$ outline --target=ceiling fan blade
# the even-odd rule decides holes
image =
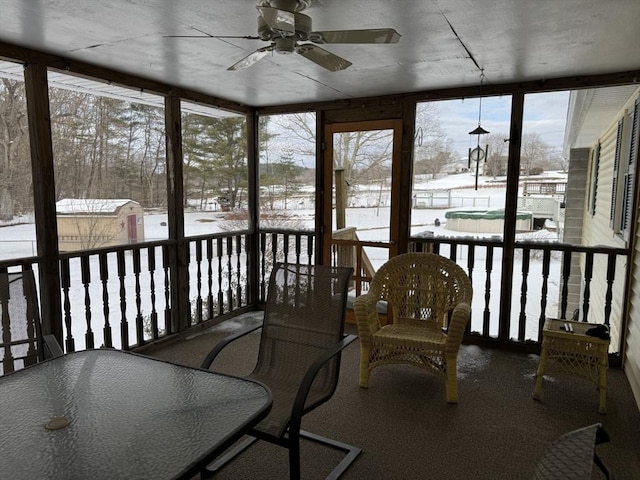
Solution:
[[[258,6],[257,8],[262,18],[272,31],[280,33],[284,36],[292,36],[295,32],[295,13],[268,7]]]
[[[309,33],[309,40],[315,43],[324,44],[352,43],[353,44],[383,44],[398,43],[401,36],[395,29],[389,28],[381,28],[379,29],[345,30],[325,31],[318,31]]]
[[[273,45],[261,48],[253,52],[231,66],[226,69],[232,71],[248,68],[253,65],[260,60],[265,57],[268,53],[274,49]]]
[[[345,59],[336,55],[313,44],[301,44],[296,47],[296,52],[309,60],[330,71],[334,72],[346,69],[353,64]]]
[[[203,35],[166,35],[162,38],[204,38],[227,39],[243,39],[258,40],[262,39],[258,36],[249,36],[251,35],[243,36],[237,36],[215,35],[210,35],[207,34]]]

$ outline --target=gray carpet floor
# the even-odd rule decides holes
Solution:
[[[452,405],[445,403],[444,379],[409,366],[386,366],[373,370],[369,389],[361,389],[358,385],[359,346],[357,340],[344,351],[339,385],[332,399],[306,416],[303,421],[304,429],[361,447],[362,453],[342,478],[346,480],[407,479],[529,479],[537,461],[549,444],[563,433],[595,423],[602,423],[612,440],[597,447],[599,455],[619,480],[640,480],[640,414],[623,371],[617,369],[608,369],[608,413],[598,414],[598,395],[594,386],[580,379],[566,376],[546,379],[542,403],[532,400],[538,356],[463,344],[459,356],[459,404]],[[215,479],[288,479],[287,450],[264,442],[258,442],[217,474]],[[144,353],[178,363],[198,366],[211,347],[221,338],[240,326],[259,321],[258,315],[252,313],[223,323],[198,335]],[[213,370],[240,375],[248,373],[255,363],[259,334],[255,333],[237,342],[222,353],[213,365]],[[304,441],[301,448],[302,479],[323,479],[340,460],[339,452]],[[604,478],[595,467],[593,479]],[[356,333],[352,326],[348,326],[349,333]]]

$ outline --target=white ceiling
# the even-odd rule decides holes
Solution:
[[[0,41],[54,54],[256,107],[333,100],[478,85],[482,68],[486,77],[485,85],[640,70],[640,0],[317,0],[304,12],[313,19],[313,30],[357,29],[386,27],[395,28],[402,36],[399,43],[386,45],[323,45],[326,49],[351,61],[354,65],[343,71],[331,73],[298,55],[272,55],[243,71],[226,71],[227,67],[266,44],[258,40],[197,38],[168,38],[164,36],[197,33],[193,28],[215,35],[255,35],[258,13],[253,0],[0,0]]]

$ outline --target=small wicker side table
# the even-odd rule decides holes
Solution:
[[[543,339],[533,399],[540,400],[542,396],[543,375],[566,374],[578,376],[586,379],[597,385],[599,392],[599,413],[606,413],[606,375],[608,367],[608,351],[610,340],[584,334],[588,329],[596,326],[596,324],[554,319],[546,319],[543,329]],[[569,331],[565,330],[565,325],[569,326]]]

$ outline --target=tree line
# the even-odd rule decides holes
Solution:
[[[56,201],[65,198],[123,198],[135,200],[146,208],[166,208],[166,148],[164,112],[161,108],[80,92],[50,87],[49,95],[56,196]],[[212,118],[187,112],[183,116],[183,139],[185,206],[191,200],[203,202],[206,195],[229,195],[232,206],[240,205],[247,187],[246,122],[244,118]],[[9,220],[16,215],[33,212],[33,192],[25,91],[23,82],[2,77],[0,85],[0,219]]]
[[[145,208],[166,208],[166,148],[164,112],[162,108],[81,92],[51,87],[49,93],[54,163],[56,198],[122,198],[135,200]],[[224,202],[231,210],[246,206],[248,182],[246,118],[242,117],[217,117],[182,112],[184,207],[208,208],[211,201]],[[315,116],[312,112],[259,118],[260,182],[262,207],[273,210],[277,199],[286,202],[309,180],[312,168],[302,167],[304,157],[315,161],[316,149]],[[15,215],[33,212],[33,192],[24,83],[3,77],[0,84],[0,220],[11,220]],[[390,177],[392,138],[388,131],[359,131],[334,135],[334,169],[342,169],[348,195],[354,194],[356,185],[378,182]],[[440,124],[440,114],[436,103],[423,104],[417,114],[413,173],[437,175],[446,166],[461,161]],[[523,136],[522,165],[526,171],[550,166],[550,149],[536,133]],[[507,145],[502,134],[488,136],[489,154],[481,172],[486,175],[502,175],[506,173]]]

